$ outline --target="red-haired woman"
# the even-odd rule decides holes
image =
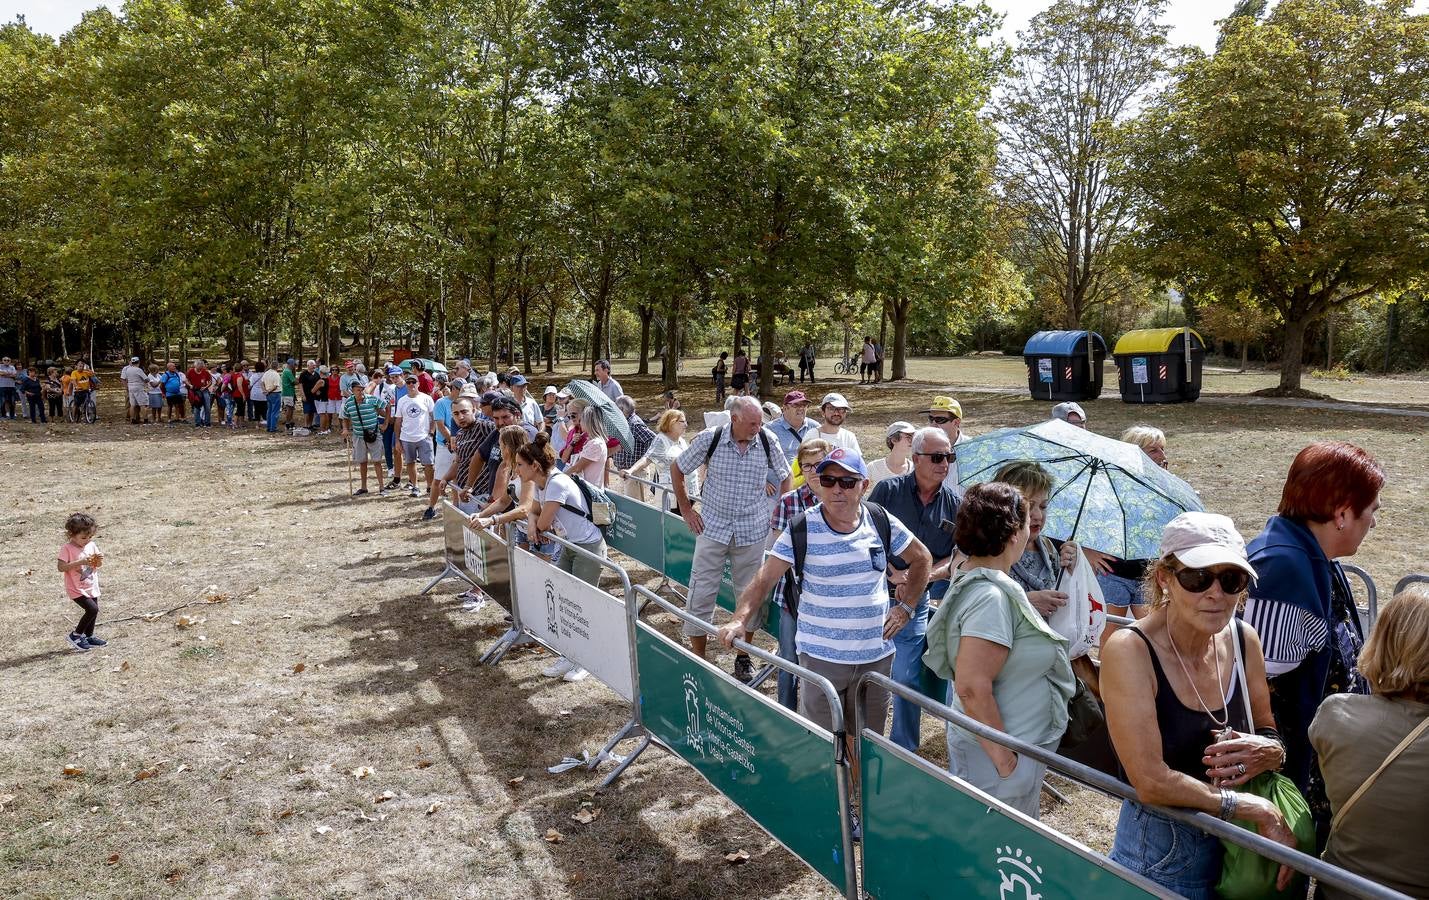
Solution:
[[[1364,634],[1346,577],[1337,559],[1352,556],[1375,523],[1385,474],[1375,459],[1364,450],[1344,442],[1323,441],[1312,444],[1298,453],[1287,476],[1278,510],[1260,534],[1248,544],[1249,560],[1259,576],[1248,597],[1244,617],[1262,638],[1274,714],[1287,754],[1284,772],[1304,793],[1317,825],[1319,847],[1323,848],[1332,815],[1307,731],[1321,702],[1330,694],[1370,692],[1357,667]]]

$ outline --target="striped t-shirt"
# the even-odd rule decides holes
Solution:
[[[821,505],[806,511],[807,545],[796,635],[796,651],[827,662],[862,664],[877,661],[894,652],[893,643],[882,636],[890,601],[884,574],[888,564],[880,537],[866,510],[861,510],[857,529],[847,534],[836,532],[825,521]],[[900,555],[907,547],[913,536],[896,517],[890,516],[890,553]],[[773,556],[793,565],[794,553],[790,530],[784,530],[769,552]]]

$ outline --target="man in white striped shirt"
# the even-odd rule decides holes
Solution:
[[[889,676],[894,652],[892,637],[909,621],[926,586],[932,562],[928,549],[897,519],[862,501],[869,485],[865,463],[857,453],[837,447],[815,469],[823,502],[802,514],[808,534],[797,620],[796,642],[799,664],[829,679],[838,691],[849,736],[850,754],[856,749],[852,684],[859,675],[870,670]],[[750,629],[772,587],[796,561],[791,526],[776,540],[753,582],[742,594],[731,622],[721,628],[721,638],[727,646]],[[819,725],[832,730],[832,714],[827,697],[817,685],[800,685],[800,713]],[[864,697],[865,725],[881,733],[890,696],[883,689],[869,688]],[[897,586],[896,602],[890,603],[885,576],[890,552],[909,564],[906,581]],[[873,518],[880,513],[888,519],[889,545],[885,547]]]

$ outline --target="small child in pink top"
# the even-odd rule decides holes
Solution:
[[[95,647],[104,647],[107,642],[93,635],[99,609],[100,587],[98,571],[102,564],[103,557],[93,540],[98,528],[95,519],[86,513],[74,513],[66,519],[65,528],[68,540],[59,549],[57,568],[64,576],[64,585],[67,595],[85,611],[78,624],[68,636],[68,641],[76,651],[85,652]]]

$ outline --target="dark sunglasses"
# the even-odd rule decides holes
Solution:
[[[1229,595],[1239,594],[1247,588],[1250,578],[1249,574],[1240,568],[1225,569],[1218,572],[1203,568],[1182,568],[1175,571],[1175,578],[1182,588],[1193,593],[1207,592],[1213,583],[1218,582],[1223,592]]]
[[[824,474],[819,476],[819,481],[822,486],[826,488],[832,488],[836,485],[846,490],[851,490],[857,487],[863,479],[856,476],[835,476]]]
[[[930,415],[927,420],[932,424],[941,426],[953,421],[955,421],[953,417],[934,416]]]
[[[946,463],[956,462],[957,456],[955,452],[932,452],[930,453],[917,453],[913,455],[927,457],[935,465]]]

